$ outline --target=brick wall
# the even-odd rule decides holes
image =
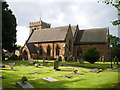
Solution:
[[[93,48],[94,47],[100,52],[100,56],[104,56],[105,57],[105,61],[109,61],[110,57],[110,50],[107,44],[98,44],[94,45],[75,45],[74,48],[74,55],[76,58],[77,54],[77,49],[80,47],[82,49],[82,53],[83,53],[89,49],[87,48]]]
[[[42,46],[43,50],[43,52],[42,56],[38,55],[39,58],[43,58],[50,59],[53,58],[51,57],[58,58],[58,56],[56,56],[56,46],[59,45],[60,49],[60,53],[59,57],[60,55],[63,59],[64,49],[64,47],[63,47],[65,43],[66,42],[54,42],[50,43],[44,43],[34,44],[37,50],[40,49],[37,47]],[[47,46],[50,45],[51,51],[50,56],[47,56]],[[34,54],[34,56],[35,56],[35,55]]]

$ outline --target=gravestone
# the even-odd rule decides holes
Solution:
[[[16,63],[8,63],[11,69],[13,69],[13,68],[15,64]]]
[[[45,77],[47,78],[43,78],[41,79],[51,82],[59,81],[55,79],[50,77]]]
[[[94,71],[90,71],[90,72],[99,73],[100,72],[98,68],[94,68]]]
[[[2,77],[2,75],[0,75],[0,80]]]
[[[23,83],[21,82],[17,82],[16,85],[18,85],[23,88],[34,88],[31,84],[27,82]]]
[[[94,68],[94,71],[97,73],[99,73],[99,69],[98,68]]]
[[[59,61],[55,60],[54,63],[54,70],[59,71],[61,70],[57,68],[60,66],[59,65]]]

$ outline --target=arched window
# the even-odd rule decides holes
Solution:
[[[39,54],[41,57],[43,53],[43,49],[41,45],[39,48]]]
[[[58,44],[56,47],[56,56],[59,56],[60,52],[60,48]]]
[[[72,43],[70,38],[69,43],[69,51],[71,51],[71,45]]]
[[[47,47],[47,56],[50,56],[51,54],[51,48],[49,44]]]
[[[77,51],[77,56],[81,56],[79,55],[82,54],[82,49],[79,47]]]

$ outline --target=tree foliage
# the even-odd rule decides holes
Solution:
[[[89,48],[85,53],[84,52],[82,56],[84,60],[89,62],[93,64],[95,62],[99,59],[100,55],[100,54],[96,48]]]
[[[112,47],[116,47],[119,46],[119,38],[115,36],[110,35],[110,45],[111,43]]]
[[[113,58],[117,57],[120,61],[120,47],[112,47],[111,51],[112,49],[111,53],[112,55],[112,59]]]
[[[97,2],[101,2],[106,4],[107,5],[111,5],[117,9],[118,11],[118,15],[120,15],[120,1],[118,0],[100,0]],[[115,26],[118,25],[120,25],[120,19],[116,20],[111,23]]]
[[[16,46],[15,44],[16,42],[16,31],[17,33],[16,28],[17,23],[16,25],[16,19],[11,10],[8,8],[10,6],[6,3],[8,2],[2,2],[2,48],[3,48],[10,51],[10,52],[15,50]]]

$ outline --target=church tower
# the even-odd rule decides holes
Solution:
[[[37,22],[30,22],[30,27],[29,25],[30,29],[30,35],[33,30],[37,30],[41,29],[50,28],[51,26],[51,24],[49,24],[45,22],[44,22],[41,20]]]

